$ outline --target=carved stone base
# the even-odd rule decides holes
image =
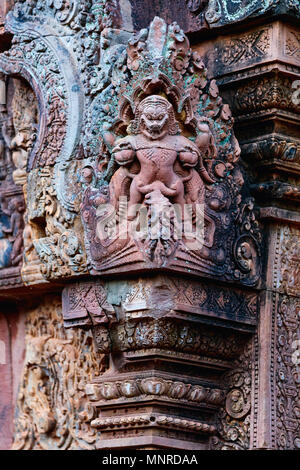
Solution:
[[[87,386],[87,391],[94,405],[101,410],[100,415],[90,424],[95,428],[101,431],[101,438],[98,444],[98,449],[131,447],[138,448],[151,445],[157,448],[167,447],[196,450],[206,448],[208,437],[216,432],[216,428],[214,424],[214,414],[219,405],[224,401],[224,391],[218,388],[202,387],[194,377],[168,373],[164,371],[152,369],[150,372],[144,370],[118,374],[104,374],[101,379]],[[166,364],[160,363],[161,368]]]

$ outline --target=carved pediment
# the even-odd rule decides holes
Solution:
[[[91,108],[85,152],[91,156],[83,162],[82,180],[83,192],[81,211],[89,263],[94,274],[158,269],[164,269],[211,276],[230,280],[239,279],[252,284],[258,278],[258,232],[252,214],[251,199],[241,203],[242,175],[237,165],[240,149],[233,132],[233,120],[228,105],[223,103],[215,81],[208,82],[201,57],[190,49],[188,40],[177,24],[167,25],[161,18],[155,18],[148,29],[132,35],[127,44],[116,50],[105,45],[101,52],[101,76]],[[190,228],[189,234],[184,230],[189,222]],[[113,31],[109,36],[113,45]]]

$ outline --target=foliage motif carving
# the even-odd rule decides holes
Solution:
[[[276,368],[276,446],[279,450],[294,449],[300,449],[300,395],[299,386],[300,378],[298,353],[300,342],[300,330],[299,325],[300,303],[299,298],[280,296],[277,315]]]
[[[80,329],[64,331],[63,327],[60,301],[54,297],[46,297],[42,303],[28,314],[27,321],[26,355],[22,381],[20,386],[15,423],[15,439],[13,449],[17,450],[24,449],[56,450],[78,449],[89,450],[94,449],[98,434],[96,430],[90,427],[90,423],[94,416],[93,408],[89,405],[84,389],[86,381],[95,374],[103,372],[103,365],[101,365],[101,356],[97,355],[94,349],[91,333]]]
[[[64,289],[62,298],[63,304],[63,314],[65,327],[84,326],[92,328],[93,335],[97,346],[97,350],[102,353],[109,353],[111,349],[111,345],[109,328],[116,322],[116,317],[114,307],[107,302],[107,295],[103,284],[99,281],[83,282],[83,281],[69,286]]]
[[[46,278],[54,279],[64,276],[80,274],[86,272],[86,266],[85,255],[81,238],[80,239],[81,226],[80,221],[74,212],[65,209],[58,199],[56,191],[53,184],[53,171],[50,167],[38,170],[33,170],[28,177],[28,218],[34,231],[33,238],[33,244],[42,263],[41,271]],[[44,221],[44,226],[41,231],[41,217]]]
[[[136,321],[138,322],[130,321],[124,324],[119,324],[112,330],[111,334],[114,346],[116,350],[127,351],[147,350],[153,348],[159,348],[165,350],[174,350],[182,352],[211,357],[220,357],[227,360],[233,359],[241,349],[243,342],[238,340],[235,334],[220,334],[218,337],[213,330],[207,327],[197,328],[190,325],[184,322],[173,321],[168,319],[154,320],[146,320]]]
[[[236,90],[232,106],[235,114],[248,114],[254,112],[258,112],[263,110],[272,108],[287,109],[287,110],[299,113],[300,105],[293,101],[291,92],[292,88],[292,79],[286,78],[282,76],[277,76],[272,79],[272,81],[267,77],[260,78],[247,83]]]
[[[224,48],[223,46],[220,52],[219,57],[225,67],[230,67],[237,63],[239,64],[255,60],[268,55],[271,49],[271,28],[264,28],[236,39],[232,39],[226,42]]]
[[[280,236],[281,240],[280,265],[279,278],[279,288],[285,293],[289,295],[299,295],[300,291],[300,245],[299,247],[300,232],[298,228],[286,226],[282,228]]]

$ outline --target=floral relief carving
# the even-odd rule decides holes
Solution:
[[[27,315],[26,355],[23,373],[19,391],[15,423],[15,436],[13,449],[58,450],[76,449],[93,450],[99,433],[89,425],[94,416],[94,412],[89,404],[84,389],[86,380],[91,379],[95,374],[103,372],[105,366],[101,364],[101,356],[96,355],[93,344],[93,340],[90,332],[78,329],[65,331],[63,327],[60,301],[54,296],[48,296],[38,307],[30,311]]]
[[[83,273],[86,269],[85,253],[80,235],[80,229],[81,225],[75,213],[65,209],[58,199],[56,190],[53,186],[52,176],[54,171],[50,168],[46,168],[39,170],[35,170],[30,173],[28,179],[28,218],[32,226],[34,232],[33,237],[33,244],[41,262],[41,271],[45,278],[51,279]],[[43,218],[45,225],[41,228],[41,218]]]
[[[283,290],[285,294],[294,295],[299,295],[300,291],[300,242],[299,244],[300,236],[300,232],[298,228],[289,226],[286,226],[282,228],[280,235],[281,241],[280,263],[278,277],[280,290]]]
[[[0,187],[1,209],[1,228],[2,260],[0,264],[2,268],[8,268],[20,277],[20,268],[22,264],[24,243],[23,233],[25,225],[25,211],[26,207],[24,186],[26,185],[26,170],[27,158],[34,141],[37,122],[37,110],[33,92],[24,80],[10,78],[4,80],[4,91],[7,96],[8,104],[2,107],[1,118],[0,159],[1,182]],[[1,274],[4,278],[9,276],[7,270]]]
[[[286,55],[291,57],[300,58],[300,34],[296,31],[288,31],[286,40],[285,45],[285,53]]]
[[[299,365],[299,361],[297,361],[297,352],[299,348],[300,340],[299,315],[300,315],[300,302],[298,298],[290,297],[290,298],[281,295],[279,299],[277,316],[276,341],[276,431],[276,448],[283,450],[300,448],[300,397],[299,384],[300,380]]]
[[[249,1],[241,0],[211,0],[207,1],[193,0],[187,0],[187,5],[192,14],[205,17],[206,21],[211,28],[234,23],[253,17],[259,16],[268,13],[289,13],[296,16],[300,14],[300,9],[297,0],[290,0],[283,2],[279,0],[253,0]]]
[[[0,115],[0,242],[4,254],[0,262],[0,286],[5,268],[14,268],[24,285],[44,284],[37,289],[63,291],[62,303],[57,295],[46,295],[36,308],[28,308],[26,327],[26,355],[16,414],[14,449],[97,449],[111,444],[122,447],[122,439],[148,439],[173,439],[173,448],[186,442],[205,447],[210,439],[212,448],[241,450],[250,448],[250,421],[253,399],[253,345],[250,339],[259,319],[259,290],[261,286],[262,228],[256,217],[256,208],[248,189],[230,107],[222,99],[215,79],[210,80],[200,55],[191,46],[180,25],[155,17],[148,27],[134,33],[119,28],[124,5],[114,0],[17,0],[6,21],[7,37],[12,38],[10,49],[0,54],[0,79],[7,83],[14,77],[16,91],[12,104],[14,116]],[[278,446],[298,446],[299,432],[295,419],[298,415],[297,376],[291,363],[286,338],[298,339],[295,327],[298,305],[285,301],[280,305],[278,324],[277,437]],[[245,83],[234,95],[233,110],[237,114],[261,112],[279,102],[281,107],[298,111],[288,95],[291,80],[277,75],[271,86],[267,78]],[[257,1],[187,0],[186,5],[191,13],[199,16],[194,23],[211,28],[257,15]],[[223,49],[222,65],[229,68],[267,57],[271,48],[271,26],[228,41]],[[280,288],[287,294],[298,295],[298,249],[296,228],[284,235]],[[271,142],[277,153],[290,162],[298,162],[296,142]],[[297,49],[293,38],[286,43],[286,54],[297,57]],[[278,1],[264,0],[260,6],[262,13],[271,10]],[[251,149],[257,155],[270,147],[270,140]],[[184,232],[186,211],[191,226]],[[204,233],[196,233],[198,218]],[[17,88],[25,79],[29,86]],[[169,227],[164,223],[169,213]]]
[[[253,353],[253,345],[250,339],[239,359],[234,362],[233,370],[224,375],[224,383],[226,390],[225,406],[220,410],[217,425],[217,435],[211,438],[211,448],[217,450],[247,450],[250,446],[250,418],[252,394],[252,385],[253,379],[252,375]]]

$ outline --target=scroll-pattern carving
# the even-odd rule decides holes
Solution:
[[[233,369],[224,376],[224,384],[226,388],[226,400],[225,407],[220,410],[217,427],[218,432],[216,436],[211,439],[211,443],[212,449],[221,450],[247,450],[250,446],[250,417],[252,394],[252,388],[253,346],[252,341],[250,341],[239,359],[235,361]]]
[[[239,225],[249,201],[243,204],[239,194],[243,184],[243,177],[236,165],[240,150],[232,131],[233,122],[229,106],[223,103],[215,81],[208,82],[201,58],[189,48],[189,42],[176,23],[167,26],[162,19],[155,18],[148,31],[144,30],[131,37],[118,38],[118,61],[115,50],[113,32],[109,34],[102,50],[98,78],[93,81],[94,100],[90,110],[86,139],[83,143],[84,155],[82,177],[83,197],[81,208],[88,258],[93,274],[131,269],[166,267],[176,270],[198,273],[205,272],[218,277],[236,278],[247,283],[255,282],[258,274],[258,231],[254,229],[255,223]],[[199,206],[204,206],[204,239],[202,245],[189,249],[188,237],[176,238],[176,232],[182,223],[182,216],[171,213],[170,234],[166,234],[162,222],[165,211],[172,211],[175,205],[183,213],[186,205],[190,206],[191,218],[195,220]],[[137,203],[141,205],[147,221],[156,224],[155,235],[148,228],[137,238],[130,235],[138,222],[135,210]],[[230,245],[235,243],[235,265],[229,261]],[[232,229],[235,220],[239,234]],[[123,227],[124,214],[129,226]]]
[[[63,328],[61,306],[60,300],[54,296],[47,296],[38,307],[30,311],[27,316],[26,356],[23,374],[19,392],[16,415],[14,449],[30,449],[55,450],[80,449],[89,450],[94,449],[98,434],[96,430],[90,427],[90,422],[94,417],[94,412],[88,402],[85,392],[85,384],[87,380],[102,372],[105,365],[101,365],[101,356],[97,355],[94,349],[92,336],[89,331],[71,329],[66,331]]]
[[[300,449],[300,391],[299,387],[300,377],[299,365],[300,335],[299,317],[300,311],[300,302],[299,298],[280,296],[278,307],[277,319],[276,350],[276,448],[281,450],[292,449]]]

